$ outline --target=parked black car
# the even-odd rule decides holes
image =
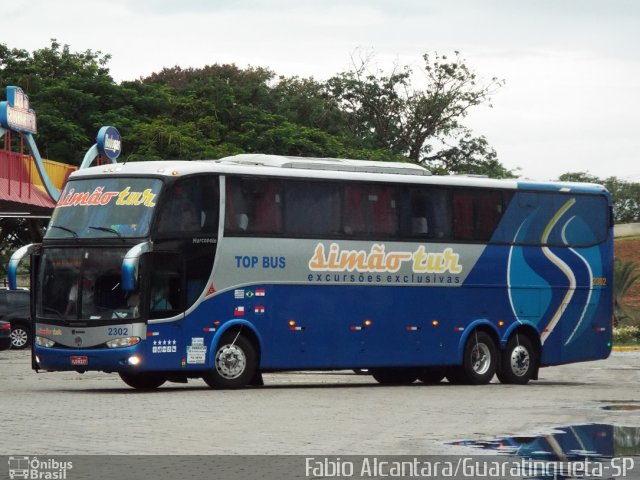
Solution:
[[[11,327],[10,322],[0,321],[0,351],[8,349],[11,347],[11,339],[10,335],[11,331]]]
[[[24,349],[31,345],[32,337],[30,314],[30,293],[26,290],[16,290],[0,289],[0,319],[11,323],[11,348],[16,349]]]

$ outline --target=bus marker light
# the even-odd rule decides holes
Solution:
[[[368,319],[364,321],[364,326],[367,327],[371,326],[372,324],[371,320],[368,320]]]
[[[501,327],[503,327],[505,324],[505,322],[501,320],[501,321],[498,322],[498,326]]]
[[[180,173],[176,170],[174,170],[170,173],[174,176],[176,176]]]
[[[214,324],[213,325],[217,327],[218,326],[222,323],[220,321],[216,321],[212,323]]]
[[[287,323],[289,324],[289,329],[292,331],[300,331],[304,330],[304,327],[302,326],[297,326],[295,320],[291,320]]]
[[[439,321],[437,320],[433,320],[432,323],[433,326],[436,327],[439,325]]]

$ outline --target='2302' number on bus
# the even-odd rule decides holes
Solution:
[[[108,328],[108,335],[113,336],[111,335],[116,335],[120,336],[124,335],[128,335],[128,327],[115,327],[111,328]]]

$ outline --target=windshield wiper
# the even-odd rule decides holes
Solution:
[[[74,238],[78,239],[78,234],[73,230],[66,227],[56,225],[52,225],[51,228],[55,228],[60,229],[64,231],[68,232],[72,234]]]
[[[89,226],[88,228],[96,230],[103,231],[115,234],[116,235],[120,238],[123,238],[121,234],[116,230],[110,227],[103,227]]]

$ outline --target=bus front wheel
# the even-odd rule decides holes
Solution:
[[[454,384],[465,384],[480,385],[489,383],[496,373],[498,357],[498,351],[495,343],[493,339],[488,333],[475,330],[469,337],[465,345],[463,356],[463,366],[451,368],[447,375],[448,380]]]
[[[527,384],[533,375],[536,363],[536,351],[528,337],[515,333],[510,339],[502,355],[501,364],[497,372],[498,379],[504,384]]]
[[[141,373],[119,372],[120,378],[128,385],[133,388],[140,390],[153,390],[159,387],[167,381],[166,376],[154,373]]]
[[[257,357],[255,349],[250,341],[246,338],[236,333],[225,335],[221,340],[216,351],[214,361],[214,367],[203,375],[203,379],[210,387],[218,389],[234,389],[241,388],[249,384],[255,375],[257,367]]]

